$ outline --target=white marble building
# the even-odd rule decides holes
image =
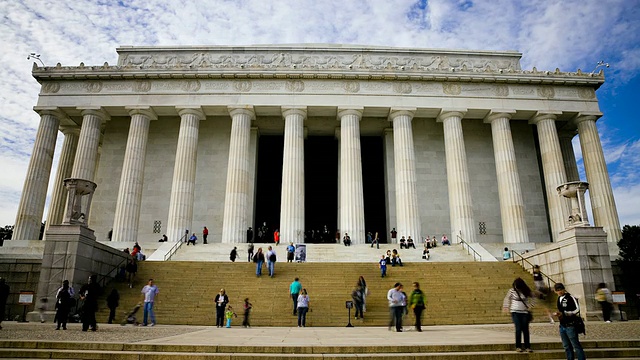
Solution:
[[[593,210],[592,225],[603,227],[611,243],[621,238],[617,212],[595,121],[601,116],[595,91],[604,81],[603,74],[520,69],[520,52],[464,51],[330,45],[262,45],[256,46],[167,47],[120,47],[118,65],[34,67],[33,76],[43,85],[36,107],[41,119],[12,238],[19,240],[37,239],[43,213],[57,133],[64,132],[64,142],[47,223],[61,223],[67,197],[61,182],[68,177],[90,179],[98,184],[88,222],[100,241],[113,229],[113,241],[155,241],[164,233],[176,241],[188,228],[200,233],[204,224],[210,229],[209,242],[246,242],[246,227],[256,225],[257,188],[267,175],[281,182],[280,208],[275,208],[283,241],[302,241],[308,207],[304,201],[315,189],[305,188],[305,139],[316,135],[336,138],[337,154],[333,163],[337,169],[335,223],[342,233],[349,232],[354,243],[365,242],[365,191],[369,178],[362,176],[363,157],[372,156],[361,148],[361,137],[379,137],[383,152],[378,160],[384,182],[385,232],[395,227],[399,236],[447,235],[455,241],[457,235],[472,243],[546,243],[556,240],[569,215],[569,205],[556,194],[557,185],[580,179],[570,139],[579,135]],[[261,136],[283,136],[282,173],[257,173]]]

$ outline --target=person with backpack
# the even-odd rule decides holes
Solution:
[[[268,250],[266,255],[269,274],[270,277],[274,277],[275,265],[277,258],[276,253],[273,249],[271,245],[270,247],[269,245]]]
[[[70,309],[72,301],[72,296],[68,280],[64,280],[62,287],[58,289],[56,296],[56,302],[55,304],[57,325],[56,330],[60,330],[61,326],[63,330],[67,330],[67,323]]]
[[[605,323],[611,323],[611,313],[613,309],[612,301],[612,295],[611,291],[607,288],[605,283],[599,283],[598,287],[595,294],[595,299],[601,306],[602,311],[603,319]]]
[[[421,333],[422,317],[422,313],[426,307],[426,297],[424,293],[420,290],[420,286],[418,282],[414,282],[413,285],[414,289],[410,295],[409,300],[409,305],[413,310],[415,317],[415,330]]]
[[[579,333],[584,333],[584,329],[579,329],[583,322],[580,316],[580,309],[578,300],[565,290],[563,283],[555,283],[554,290],[558,296],[557,303],[557,307],[558,311],[552,314],[558,317],[560,322],[559,331],[565,353],[567,360],[574,360],[574,353],[578,360],[582,360],[586,359],[585,354],[579,339]]]

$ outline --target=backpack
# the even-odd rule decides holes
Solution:
[[[269,256],[269,261],[274,262],[276,262],[276,255],[277,254],[273,253]]]
[[[425,307],[424,298],[424,294],[422,291],[418,290],[418,292],[417,290],[413,296],[417,296],[417,301],[415,305],[417,307]]]

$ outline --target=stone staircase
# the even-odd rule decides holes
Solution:
[[[158,324],[213,325],[215,321],[214,297],[220,288],[225,288],[238,317],[233,323],[240,326],[242,314],[242,300],[247,296],[254,306],[251,318],[252,326],[296,326],[296,319],[292,314],[292,302],[289,296],[289,285],[297,276],[309,293],[311,305],[307,320],[308,326],[346,326],[348,314],[345,305],[360,275],[364,276],[371,292],[367,299],[367,310],[364,320],[351,320],[360,326],[386,326],[388,322],[387,292],[395,282],[404,283],[407,294],[411,292],[411,282],[418,281],[427,295],[427,309],[424,315],[424,323],[428,325],[509,323],[510,317],[501,313],[502,300],[515,277],[532,278],[519,265],[509,262],[406,262],[405,267],[389,267],[388,277],[381,279],[376,262],[360,263],[343,262],[339,263],[318,262],[296,263],[277,262],[276,267],[276,277],[269,278],[264,268],[262,277],[255,276],[255,264],[244,262],[223,262],[183,261],[153,262],[148,261],[140,263],[138,275],[132,289],[123,283],[112,284],[105,290],[105,296],[114,285],[120,293],[121,299],[117,322],[121,320],[126,312],[142,299],[140,290],[149,278],[153,278],[161,291],[156,304]],[[99,321],[105,321],[109,310],[103,307],[98,315]],[[537,321],[546,321],[539,307],[535,316]],[[407,326],[414,321],[410,314],[404,319]]]

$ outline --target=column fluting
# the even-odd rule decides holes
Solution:
[[[281,205],[280,218],[280,233],[281,241],[287,243],[291,242],[298,243],[304,243],[305,217],[305,197],[304,174],[304,122],[307,115],[306,107],[283,107],[282,112],[285,123],[282,179]]]
[[[102,123],[108,119],[108,115],[101,109],[81,109],[83,118],[80,134],[72,171],[71,177],[76,178],[94,181],[98,155],[98,151],[101,135],[101,129]]]
[[[144,171],[149,129],[151,120],[157,120],[157,114],[149,107],[141,107],[139,108],[128,108],[131,120],[122,169],[121,177],[114,218],[112,241],[137,241],[144,177]]]
[[[584,166],[587,179],[589,183],[589,192],[594,220],[595,226],[602,226],[607,234],[607,241],[617,243],[622,237],[619,219],[616,208],[615,201],[599,134],[596,125],[596,116],[579,114],[575,121],[578,127],[578,131],[582,152]]]
[[[398,234],[398,239],[403,236],[406,238],[411,237],[416,242],[420,241],[421,237],[421,223],[418,205],[415,152],[412,128],[412,120],[416,109],[392,109],[390,113],[389,119],[393,124],[393,142],[396,206],[396,220],[397,218],[396,230]]]
[[[179,108],[178,112],[181,118],[175,162],[171,193],[168,213],[167,234],[169,241],[178,241],[184,234],[186,230],[193,231],[192,226],[195,182],[197,158],[197,152],[199,129],[199,122],[205,119],[205,115],[200,108]]]
[[[38,240],[43,216],[48,184],[52,165],[60,119],[63,115],[56,109],[54,110],[40,110],[41,118],[28,168],[18,209],[12,239],[15,240]]]
[[[457,242],[456,235],[460,235],[466,242],[475,242],[477,241],[473,208],[468,169],[462,126],[461,122],[466,110],[445,110],[439,115],[438,121],[443,123],[445,146],[445,151],[451,227],[451,242]]]
[[[339,189],[340,193],[339,200],[340,228],[341,236],[344,237],[345,233],[349,234],[352,244],[365,244],[365,227],[362,170],[362,161],[359,123],[363,112],[363,108],[352,108],[344,109],[338,108],[338,118],[340,122],[340,184]]]
[[[564,163],[565,170],[567,178],[567,181],[571,182],[574,181],[580,181],[580,177],[573,147],[572,140],[576,134],[576,131],[560,131],[558,135],[559,135],[560,146]]]
[[[246,106],[244,107],[229,107],[228,110],[232,119],[232,123],[227,174],[222,235],[222,243],[242,243],[246,242],[246,232],[248,225],[247,215],[248,213],[247,207],[249,206],[250,170],[249,148],[251,137],[251,122],[255,117],[255,113],[252,106]]]
[[[497,111],[491,113],[485,121],[491,124],[494,155],[496,166],[497,181],[503,233],[503,241],[506,243],[525,243],[529,242],[522,191],[517,167],[515,150],[510,125],[510,120],[512,115],[516,111],[506,112]]]
[[[557,194],[556,187],[567,182],[564,164],[557,130],[555,122],[558,115],[551,113],[538,113],[530,122],[537,126],[538,137],[546,190],[547,199],[553,242],[557,241],[559,233],[565,229],[566,220],[569,213],[569,206],[568,202]]]

